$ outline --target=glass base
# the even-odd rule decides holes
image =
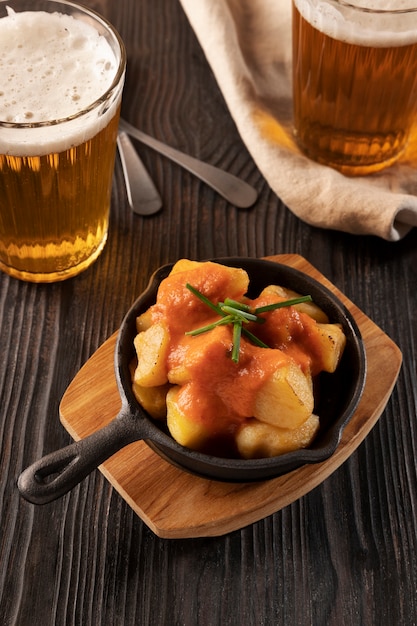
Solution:
[[[13,277],[27,282],[40,283],[50,283],[63,281],[76,276],[84,271],[97,260],[104,248],[107,240],[107,232],[100,244],[88,258],[74,266],[61,270],[46,273],[40,272],[30,272],[9,266],[0,260],[0,270]]]
[[[383,150],[379,150],[379,159],[373,160],[371,155],[367,154],[365,148],[358,143],[358,146],[356,154],[352,149],[344,153],[340,151],[332,151],[329,146],[326,150],[320,144],[318,135],[316,142],[304,142],[294,129],[294,137],[297,144],[302,153],[310,159],[316,162],[329,167],[338,171],[344,175],[352,177],[359,176],[364,176],[379,172],[389,167],[399,160],[404,153],[408,142],[404,141],[395,149],[388,150],[384,156]],[[326,143],[330,145],[331,141],[329,139]]]
[[[379,172],[391,166],[398,161],[404,151],[403,149],[400,153],[389,159],[379,162],[365,165],[347,164],[343,164],[339,162],[332,162],[331,159],[322,158],[314,154],[309,153],[305,151],[306,156],[320,164],[325,165],[342,173],[343,175],[351,177],[364,176]]]

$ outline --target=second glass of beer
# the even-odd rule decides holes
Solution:
[[[66,0],[7,0],[0,3],[0,269],[14,277],[34,282],[51,282],[71,277],[86,269],[101,253],[107,238],[111,192],[117,133],[126,63],[126,55],[122,40],[114,28],[97,14]]]
[[[295,137],[302,151],[314,160],[332,167],[347,175],[363,175],[378,171],[394,163],[404,151],[417,116],[417,4],[416,0],[319,0],[293,0],[293,85]]]

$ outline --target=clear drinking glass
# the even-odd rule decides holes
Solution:
[[[84,270],[98,257],[106,242],[119,115],[125,74],[126,54],[122,40],[114,28],[96,13],[66,0],[9,0],[0,2],[0,269],[16,278],[36,282],[50,282],[66,279]]]
[[[331,166],[348,175],[360,175],[375,172],[390,165],[398,159],[406,147],[412,127],[416,121],[417,99],[417,1],[407,0],[293,0],[293,91],[295,136],[299,146],[312,159]]]

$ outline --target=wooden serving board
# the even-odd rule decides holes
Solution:
[[[340,443],[334,454],[325,462],[305,466],[278,478],[257,483],[226,483],[197,477],[176,468],[158,456],[142,441],[131,444],[114,455],[99,468],[114,487],[156,535],[166,538],[185,538],[222,535],[253,523],[281,509],[307,493],[321,483],[352,454],[374,426],[385,407],[397,379],[402,361],[401,351],[390,338],[320,273],[302,257],[297,255],[278,255],[267,259],[295,267],[324,284],[338,296],[352,313],[362,333],[367,357],[368,369],[364,392],[357,410],[345,429]],[[60,421],[76,441],[102,427],[117,415],[121,402],[114,373],[114,355],[117,333],[114,333],[95,353],[82,368],[66,391],[60,406]]]

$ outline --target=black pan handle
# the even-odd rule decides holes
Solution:
[[[25,499],[34,504],[44,504],[52,501],[64,495],[74,487],[102,463],[119,450],[130,443],[144,438],[144,432],[141,419],[132,415],[128,407],[123,407],[117,417],[112,420],[109,424],[85,438],[47,455],[35,462],[21,473],[18,479],[18,488],[20,493]]]

